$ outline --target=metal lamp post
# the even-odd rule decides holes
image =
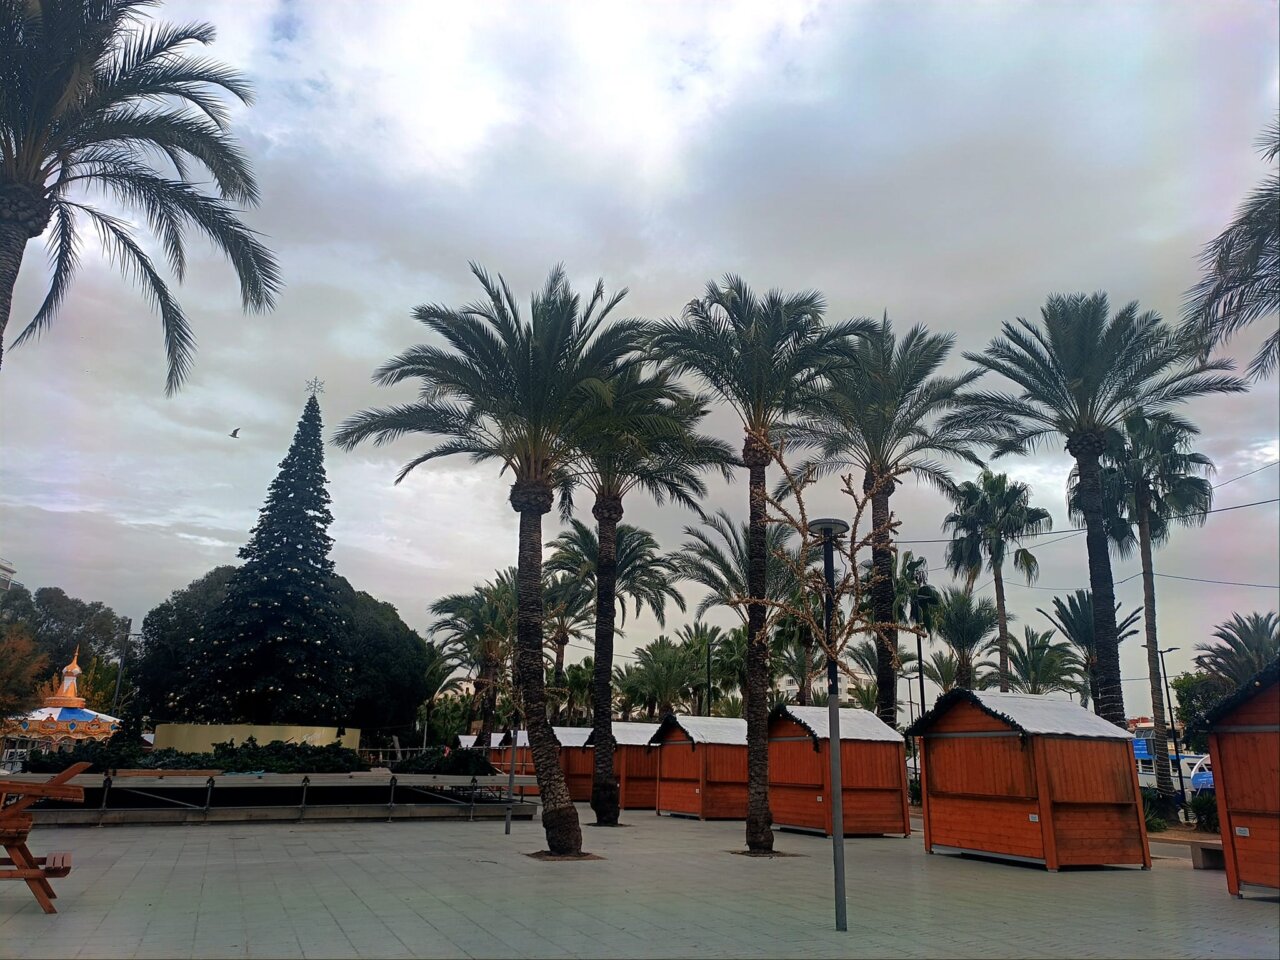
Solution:
[[[1164,656],[1167,653],[1177,651],[1179,647],[1171,647],[1162,649],[1157,648],[1166,700],[1166,707],[1167,729],[1172,739],[1174,748],[1174,764],[1177,770],[1180,790],[1179,807],[1186,804],[1186,789],[1180,754],[1179,741],[1176,730],[1176,722]],[[1143,649],[1150,649],[1150,644],[1143,644]]]
[[[839,685],[838,666],[832,652],[833,646],[832,633],[835,598],[834,563],[834,548],[836,539],[849,531],[849,525],[842,520],[831,518],[810,521],[809,530],[822,536],[824,572],[826,587],[824,610],[824,631],[826,638],[829,727],[829,744],[832,822],[832,843],[834,874],[836,927],[837,931],[847,931],[847,924],[843,816],[843,785],[841,769],[841,754]]]

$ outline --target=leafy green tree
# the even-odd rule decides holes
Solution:
[[[1022,453],[1058,437],[1074,459],[1079,482],[1079,505],[1084,518],[1094,615],[1098,715],[1123,728],[1126,722],[1120,674],[1113,577],[1108,546],[1101,460],[1109,433],[1141,410],[1152,422],[1183,423],[1173,410],[1178,404],[1199,396],[1245,390],[1244,381],[1229,375],[1230,361],[1201,361],[1188,338],[1174,334],[1155,312],[1139,313],[1135,301],[1112,316],[1105,293],[1049,296],[1038,325],[1019,318],[1016,324],[1002,322],[1002,335],[994,339],[983,354],[966,353],[970,360],[1012,382],[1017,391],[979,391],[969,394],[965,409],[949,419],[983,433],[998,453]]]
[[[0,595],[0,623],[24,625],[32,635],[38,651],[47,656],[42,680],[57,676],[58,672],[71,661],[78,649],[85,664],[96,658],[106,659],[118,655],[126,646],[130,620],[116,614],[113,609],[98,601],[87,602],[68,595],[59,587],[41,587],[32,594],[24,587],[15,587]]]
[[[980,667],[993,671],[987,676],[1002,680],[1001,687],[1015,692],[1038,695],[1056,692],[1079,692],[1083,683],[1087,683],[1082,662],[1069,641],[1053,639],[1054,631],[1039,632],[1027,624],[1024,628],[1024,640],[1011,638],[1007,656],[1008,666],[1002,670],[997,662],[984,662]]]
[[[586,638],[588,627],[593,625],[595,609],[593,593],[587,584],[572,575],[551,573],[544,580],[544,625],[555,657],[553,676],[556,686],[562,688],[565,684],[564,664],[566,648],[571,640],[582,640]]]
[[[1232,691],[1238,688],[1264,669],[1280,654],[1280,619],[1275,612],[1254,612],[1244,616],[1238,613],[1216,627],[1212,635],[1216,642],[1197,642],[1194,662],[1201,671],[1218,678]]]
[[[958,685],[958,680],[960,669],[960,664],[956,655],[949,651],[931,651],[929,658],[923,662],[922,668],[925,678],[939,688],[942,693],[947,693]]]
[[[176,25],[152,22],[143,14],[151,0],[8,0],[0,5],[0,361],[15,286],[27,243],[52,226],[49,248],[53,277],[43,302],[16,342],[37,338],[61,308],[80,260],[82,225],[91,223],[111,259],[137,284],[160,315],[168,360],[167,392],[178,390],[191,367],[195,343],[188,319],[127,219],[85,203],[85,194],[96,190],[144,219],[160,242],[173,274],[181,281],[185,273],[187,234],[194,230],[222,252],[236,271],[246,311],[271,308],[281,285],[277,263],[255,233],[241,221],[239,208],[258,204],[258,190],[248,161],[227,131],[230,117],[221,93],[251,103],[250,86],[239,73],[191,50],[214,42],[214,27],[204,23]]]
[[[690,685],[695,701],[695,713],[710,715],[711,705],[717,692],[717,679],[712,660],[715,651],[724,636],[720,627],[707,624],[699,620],[681,627],[676,631],[676,638],[688,652],[693,663],[699,666],[696,680]]]
[[[1148,676],[1153,708],[1153,751],[1158,758],[1169,755],[1161,667],[1158,650],[1153,547],[1166,543],[1175,526],[1202,526],[1213,503],[1213,486],[1206,477],[1215,469],[1208,457],[1190,450],[1191,441],[1197,432],[1192,426],[1148,421],[1138,413],[1126,420],[1121,429],[1109,432],[1102,473],[1104,503],[1112,545],[1118,556],[1128,557],[1137,547],[1141,563]],[[1175,794],[1170,764],[1156,764],[1157,790],[1166,798]],[[1073,520],[1082,517],[1077,501],[1078,487],[1073,473],[1067,497]]]
[[[935,622],[936,634],[957,659],[956,686],[965,689],[979,688],[985,685],[985,677],[976,659],[988,650],[994,633],[998,630],[998,614],[994,603],[989,597],[975,597],[970,589],[947,588]]]
[[[1053,612],[1036,608],[1078,651],[1086,681],[1080,688],[1081,704],[1087,707],[1092,704],[1096,713],[1098,701],[1098,655],[1093,633],[1095,621],[1091,591],[1080,589],[1065,598],[1055,597],[1052,602]],[[1137,634],[1136,624],[1142,612],[1137,607],[1122,617],[1118,602],[1115,609],[1118,643]]]
[[[1227,340],[1259,319],[1273,318],[1280,309],[1280,174],[1273,170],[1243,203],[1231,224],[1203,249],[1200,259],[1204,276],[1189,293],[1184,313],[1191,331],[1204,345],[1205,351]],[[1250,364],[1249,375],[1259,379],[1271,375],[1280,363],[1280,330],[1273,329]],[[1264,160],[1273,165],[1280,156],[1280,120],[1272,121],[1258,141]]]
[[[40,679],[47,666],[48,656],[39,650],[30,631],[25,624],[2,624],[0,628],[0,718],[22,714],[39,705],[37,691]]]
[[[633,711],[648,708],[647,695],[643,673],[635,664],[630,663],[620,666],[615,666],[612,681],[614,702],[616,702],[621,721],[629,721]],[[652,706],[656,709],[656,703]]]
[[[953,484],[948,470],[939,458],[961,459],[981,466],[973,448],[977,434],[972,426],[950,420],[945,416],[956,409],[962,391],[978,377],[977,371],[951,376],[939,374],[954,345],[954,335],[932,333],[919,324],[898,340],[887,315],[853,345],[855,362],[834,379],[828,404],[806,423],[799,435],[819,451],[811,466],[815,476],[859,470],[863,473],[863,493],[871,499],[872,541],[870,604],[876,626],[878,713],[887,724],[897,723],[898,629],[894,616],[895,591],[890,499],[906,473],[947,492]]]
[[[970,589],[985,565],[992,573],[999,624],[997,641],[1000,652],[998,666],[1001,690],[1008,690],[1009,646],[1008,620],[1003,573],[1008,548],[1012,547],[1012,563],[1030,585],[1038,577],[1039,567],[1035,556],[1021,544],[1023,540],[1052,529],[1052,519],[1048,510],[1030,505],[1030,489],[1026,484],[1010,480],[1006,474],[995,474],[984,468],[977,481],[966,481],[949,493],[955,509],[944,519],[943,526],[953,533],[946,552],[946,565],[953,574],[964,577]]]
[[[227,587],[237,568],[230,564],[215,568],[183,588],[175,591],[147,614],[142,623],[140,647],[134,668],[134,677],[138,690],[138,708],[153,722],[185,718],[180,696],[186,692],[188,667],[198,646],[205,641],[205,625],[225,599]]]
[[[1202,753],[1208,753],[1207,732],[1195,732],[1195,722],[1236,689],[1220,675],[1198,672],[1185,673],[1169,681],[1176,698],[1175,712],[1177,722],[1186,733],[1185,745],[1189,749]]]
[[[691,688],[697,677],[697,666],[689,650],[663,634],[654,640],[636,651],[636,665],[642,677],[646,701],[657,703],[657,718],[661,719],[674,712],[675,707],[689,698]]]
[[[444,711],[438,710],[448,700],[457,700],[456,695],[460,688],[460,679],[455,675],[458,668],[457,651],[447,644],[428,640],[424,644],[424,668],[422,674],[423,699],[418,708],[418,720],[424,732],[424,743],[447,744],[464,729],[466,721],[465,708],[461,713],[455,726],[453,715],[446,706]],[[439,730],[439,723],[442,714],[447,723],[447,730]]]
[[[584,305],[570,286],[562,268],[552,270],[542,290],[531,298],[529,319],[525,321],[507,284],[473,263],[472,271],[483,289],[483,298],[459,310],[436,304],[419,306],[414,314],[444,345],[421,344],[388,361],[377,374],[377,382],[388,386],[414,379],[422,381],[418,399],[405,405],[363,411],[345,421],[334,441],[348,450],[369,439],[380,445],[414,433],[440,440],[401,469],[397,482],[421,464],[446,456],[465,454],[474,462],[496,462],[513,476],[509,502],[520,518],[517,572],[518,622],[514,675],[525,717],[543,807],[542,822],[552,854],[573,856],[581,852],[581,827],[558,761],[558,744],[548,718],[543,666],[543,516],[552,509],[556,490],[565,488],[581,461],[580,444],[594,408],[620,370],[638,361],[644,325],[636,321],[605,322],[626,291],[606,298],[602,280]]]
[[[351,625],[342,620],[332,583],[331,539],[326,531],[332,520],[324,468],[321,411],[314,391],[306,402],[297,430],[247,544],[238,553],[245,562],[229,579],[224,600],[215,612],[202,642],[196,645],[188,693],[179,693],[176,700],[189,716],[205,721],[268,724],[344,724],[349,717],[352,671],[342,648],[342,637]]]

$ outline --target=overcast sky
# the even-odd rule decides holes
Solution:
[[[353,411],[413,396],[369,383],[374,367],[423,336],[409,311],[420,302],[466,303],[478,292],[466,262],[475,258],[527,293],[561,260],[578,286],[630,287],[626,314],[672,316],[714,276],[737,271],[756,287],[823,290],[833,318],[887,313],[902,330],[914,323],[957,333],[958,349],[980,350],[1003,320],[1036,316],[1048,293],[1102,290],[1173,318],[1195,275],[1195,255],[1266,171],[1252,142],[1278,109],[1277,5],[1269,0],[1131,3],[441,4],[191,2],[163,6],[165,19],[208,19],[220,32],[213,52],[254,79],[258,104],[236,111],[235,130],[258,169],[264,203],[248,217],[281,258],[287,287],[274,314],[243,317],[232,272],[202,247],[180,295],[200,340],[189,386],[166,399],[159,322],[92,245],[63,313],[41,341],[8,352],[0,379],[0,551],[28,586],[56,585],[140,620],[151,607],[213,566],[234,561],[292,436],[310,377],[323,378],[326,434]],[[337,571],[423,629],[432,599],[468,587],[515,560],[517,520],[496,470],[440,461],[393,485],[397,468],[423,448],[409,439],[384,449],[328,450]],[[1161,574],[1272,585],[1279,583],[1277,504],[1215,514],[1204,528],[1179,531],[1155,560]],[[1187,409],[1225,481],[1280,459],[1275,379],[1242,396],[1198,401]],[[1277,609],[1277,590],[1158,579],[1161,644],[1178,646],[1170,670],[1187,667],[1191,648],[1232,612]],[[1088,582],[1084,541],[1077,537],[1043,547],[1037,590],[1010,583],[1009,604],[1021,621],[1046,626],[1035,609]],[[1066,453],[1054,450],[1003,464],[1065,528]],[[904,540],[938,538],[946,504],[936,492],[909,484],[894,497]],[[632,498],[626,515],[675,550],[690,514]],[[33,313],[45,280],[41,245],[28,245],[11,330]],[[1277,497],[1280,472],[1274,465],[1220,489],[1219,507]],[[1121,649],[1129,714],[1150,709],[1140,639]],[[746,517],[746,484],[713,481],[708,506]],[[621,652],[654,638],[656,623],[629,620]],[[738,445],[736,422],[719,412],[708,426]],[[1126,608],[1141,604],[1139,578],[1117,587]],[[939,567],[943,543],[911,544]],[[831,483],[814,506],[843,509]],[[1136,575],[1136,559],[1115,563],[1117,581]],[[1255,332],[1232,347],[1243,358],[1260,338]]]

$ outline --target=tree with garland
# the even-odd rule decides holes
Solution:
[[[332,585],[333,565],[329,555],[332,542],[326,531],[332,521],[323,462],[322,420],[318,400],[319,384],[315,380],[294,437],[248,542],[238,554],[245,562],[230,579],[223,602],[195,642],[187,715],[209,722],[342,725],[347,720],[345,705],[351,673],[340,643],[343,622]]]

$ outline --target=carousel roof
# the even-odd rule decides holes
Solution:
[[[109,726],[120,723],[118,718],[85,708],[85,699],[78,694],[77,679],[83,672],[78,664],[78,647],[72,661],[63,671],[62,680],[56,692],[46,697],[44,704],[24,715],[11,716],[4,724],[7,728],[27,729],[31,725],[51,722],[68,725],[73,735],[77,725],[95,723]]]

